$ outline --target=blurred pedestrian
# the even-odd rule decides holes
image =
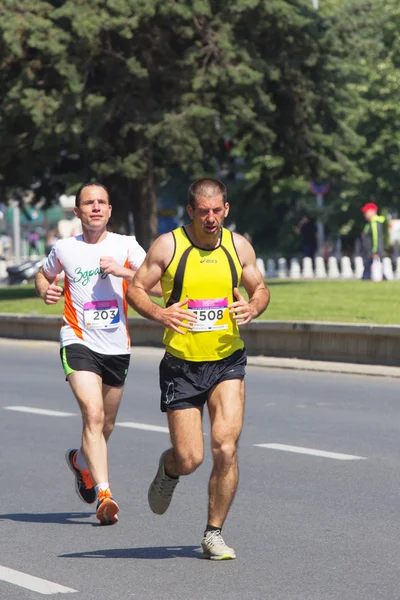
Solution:
[[[39,250],[38,244],[40,239],[38,233],[35,231],[31,231],[28,235],[28,244],[29,248],[28,249],[28,253],[29,255],[34,254],[38,254]]]
[[[50,254],[51,250],[56,243],[60,238],[60,236],[58,232],[58,228],[50,230],[49,232],[46,240],[46,244],[45,253],[47,257]]]
[[[12,251],[12,240],[10,236],[5,233],[2,233],[0,237],[0,242],[2,249],[2,258],[8,261],[11,257]]]
[[[361,210],[367,222],[365,226],[361,237],[362,247],[362,254],[364,265],[363,280],[370,280],[372,264],[374,259],[382,259],[384,252],[384,230],[385,216],[378,216],[378,207],[375,203],[369,202],[364,205]]]
[[[317,228],[314,219],[311,218],[309,214],[304,214],[304,215],[293,229],[297,235],[301,237],[303,253],[304,257],[309,257],[314,260],[317,249],[318,243],[317,232]]]

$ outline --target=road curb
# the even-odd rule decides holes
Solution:
[[[310,361],[327,361],[337,363],[350,363],[364,365],[392,367],[400,367],[400,325],[365,325],[340,323],[279,321],[263,321],[255,320],[241,330],[242,337],[250,356],[260,356],[283,359],[296,359]],[[63,322],[61,316],[26,315],[1,313],[0,318],[0,337],[47,340],[59,340],[59,329]],[[133,346],[145,346],[162,347],[163,327],[158,323],[141,318],[129,318],[129,327]]]
[[[296,370],[319,372],[371,376],[380,376],[385,377],[400,378],[400,368],[381,365],[365,365],[357,363],[345,363],[325,361],[320,361],[304,360],[293,358],[255,357],[249,355],[247,363],[250,366]]]
[[[248,366],[273,369],[292,370],[332,373],[343,374],[369,376],[376,376],[396,378],[400,378],[400,368],[396,367],[387,367],[379,365],[363,365],[355,363],[344,363],[324,361],[318,361],[304,360],[293,358],[280,358],[248,355],[247,362]],[[50,341],[26,339],[6,338],[2,338],[2,344],[19,344],[30,347],[38,344],[58,350],[59,341]],[[132,346],[132,361],[136,355],[145,356],[156,356],[160,361],[164,353],[163,347],[140,346]]]

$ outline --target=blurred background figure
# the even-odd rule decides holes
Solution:
[[[2,233],[0,237],[0,243],[2,251],[1,250],[1,255],[4,260],[9,260],[12,254],[12,241],[11,236],[7,235],[6,233]]]
[[[46,241],[45,253],[47,257],[48,256],[52,248],[55,244],[60,238],[60,236],[57,228],[49,231]]]
[[[318,244],[317,237],[317,229],[315,221],[311,218],[309,214],[304,214],[304,215],[293,229],[295,233],[301,237],[303,256],[312,258],[314,260],[317,249]]]
[[[35,255],[39,253],[39,246],[38,246],[40,238],[37,232],[35,231],[31,231],[28,235],[28,254],[30,255],[34,254]]]
[[[365,226],[361,237],[362,247],[362,254],[364,265],[363,280],[371,280],[371,269],[374,258],[382,259],[384,252],[384,229],[385,217],[377,215],[378,207],[375,203],[370,202],[364,205],[361,210],[367,222]]]

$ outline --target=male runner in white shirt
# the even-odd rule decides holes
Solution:
[[[76,196],[74,213],[81,221],[83,235],[60,240],[53,247],[35,282],[38,295],[48,304],[56,304],[64,293],[65,302],[63,318],[64,322],[60,332],[61,358],[65,374],[81,410],[83,425],[81,449],[74,448],[66,451],[66,460],[76,479],[75,485],[78,496],[86,503],[97,503],[96,516],[102,525],[117,523],[119,508],[111,493],[108,474],[107,441],[113,429],[122,395],[130,358],[130,341],[127,317],[128,306],[125,300],[125,292],[135,273],[145,258],[145,251],[137,242],[134,236],[126,236],[108,232],[106,228],[112,209],[106,188],[100,184],[91,182],[81,186]],[[65,272],[64,289],[58,285],[61,271]],[[161,296],[161,290],[156,289],[153,294]]]

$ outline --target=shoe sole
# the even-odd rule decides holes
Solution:
[[[76,473],[74,468],[71,464],[70,460],[69,459],[69,455],[72,449],[70,449],[66,451],[65,455],[65,459],[68,466],[71,471],[74,475],[75,479],[75,491],[78,497],[83,503],[88,504],[94,504],[97,498],[95,496],[92,502],[88,502],[82,498],[81,494],[79,492],[78,483],[76,477]]]
[[[96,517],[100,522],[101,525],[111,525],[117,523],[118,519],[117,515],[119,511],[119,507],[115,501],[111,499],[105,499],[102,503],[96,513]]]
[[[203,559],[213,560],[217,561],[224,560],[232,560],[236,559],[236,555],[232,556],[233,555],[212,556],[211,556],[207,554],[203,553]]]
[[[162,465],[165,452],[163,452],[159,460],[159,464],[156,475],[155,476],[148,490],[148,503],[150,508],[153,513],[158,515],[160,516],[164,514],[168,510],[169,506],[163,511],[162,512],[158,512],[153,509],[151,505],[151,502],[150,497],[152,488],[157,478],[161,465]]]

